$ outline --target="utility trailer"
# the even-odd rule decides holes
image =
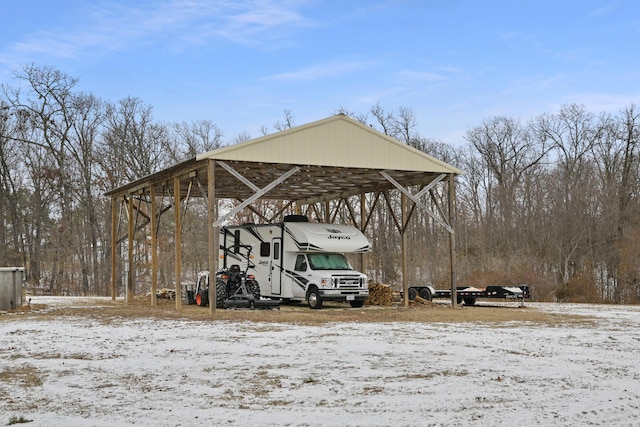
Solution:
[[[527,285],[513,286],[490,285],[485,288],[465,287],[456,287],[456,299],[458,304],[474,305],[478,299],[511,299],[519,301],[523,304],[525,299],[530,298],[529,288]],[[417,296],[426,300],[439,299],[451,299],[451,290],[436,290],[430,286],[413,286],[408,288],[408,294],[409,300],[415,300]]]

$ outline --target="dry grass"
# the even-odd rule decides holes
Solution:
[[[368,306],[358,309],[354,309],[344,303],[326,303],[322,310],[311,310],[304,304],[282,305],[279,310],[233,310],[217,309],[212,318],[209,309],[185,304],[177,311],[173,300],[159,300],[156,306],[152,307],[148,298],[141,297],[130,303],[126,303],[121,299],[114,301],[105,299],[79,298],[71,307],[47,307],[32,305],[31,310],[19,315],[31,317],[90,316],[108,323],[117,318],[191,319],[197,321],[209,321],[214,320],[287,323],[305,325],[320,325],[333,322],[416,322],[439,323],[484,323],[529,322],[550,325],[590,322],[589,318],[573,315],[565,315],[546,313],[528,306],[520,307],[516,302],[511,305],[484,305],[469,307],[464,306],[453,309],[448,304],[412,304],[408,307],[404,307],[399,304],[387,307],[377,306]],[[0,316],[0,321],[4,318],[8,316]]]
[[[15,386],[26,387],[38,387],[42,385],[42,379],[40,374],[36,368],[28,364],[24,364],[20,365],[16,364],[14,366],[6,367],[0,370],[0,384],[11,384]]]

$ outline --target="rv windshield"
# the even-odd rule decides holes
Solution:
[[[323,253],[321,254],[307,254],[308,258],[311,269],[316,270],[352,270],[352,268],[344,255],[339,253]]]

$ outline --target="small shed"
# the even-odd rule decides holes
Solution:
[[[348,199],[373,193],[383,198],[388,191],[401,191],[403,202],[424,210],[449,233],[452,301],[455,307],[454,228],[455,196],[455,176],[463,174],[460,170],[342,114],[201,154],[193,158],[105,193],[112,200],[112,299],[116,293],[116,248],[119,242],[129,240],[128,263],[133,263],[132,241],[136,231],[143,228],[132,219],[135,210],[147,219],[143,225],[150,227],[152,251],[152,305],[155,301],[157,265],[155,235],[159,214],[156,198],[165,194],[172,194],[175,219],[175,246],[176,308],[180,308],[181,248],[179,203],[190,195],[205,198],[208,208],[208,262],[210,271],[217,270],[218,229],[223,222],[243,209],[252,209],[252,204],[259,199],[284,201],[283,210],[301,211],[311,209],[319,203],[342,200],[355,225],[365,232],[370,213],[366,212],[365,203],[359,203],[359,213],[350,203]],[[122,238],[117,230],[119,206],[123,206],[128,218],[127,234]],[[425,200],[435,203],[433,192],[437,187],[447,198],[446,205],[433,210]],[[218,199],[231,199],[237,201],[237,206],[223,215],[218,215]],[[396,221],[401,234],[409,218],[404,215]],[[130,290],[134,280],[133,269],[129,269],[127,283]],[[405,279],[405,304],[408,286]],[[262,218],[267,223],[274,218]],[[405,259],[403,270],[407,268]]]
[[[24,267],[0,267],[0,310],[14,310],[22,307],[22,290],[24,278]]]

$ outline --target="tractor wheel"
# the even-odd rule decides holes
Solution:
[[[431,291],[427,287],[420,289],[419,294],[420,297],[428,301],[430,301],[432,300],[432,296]]]
[[[308,291],[307,298],[308,304],[311,309],[321,309],[322,307],[323,302],[320,296],[319,290],[314,286]]]
[[[208,290],[204,289],[198,292],[195,297],[196,305],[202,307],[207,306],[208,304]]]
[[[248,292],[253,295],[256,300],[259,300],[261,295],[260,294],[260,288],[259,283],[253,280],[251,280],[246,282],[246,287]]]
[[[216,307],[219,308],[223,308],[224,306],[224,302],[228,297],[225,281],[219,279],[217,280],[216,281]]]

